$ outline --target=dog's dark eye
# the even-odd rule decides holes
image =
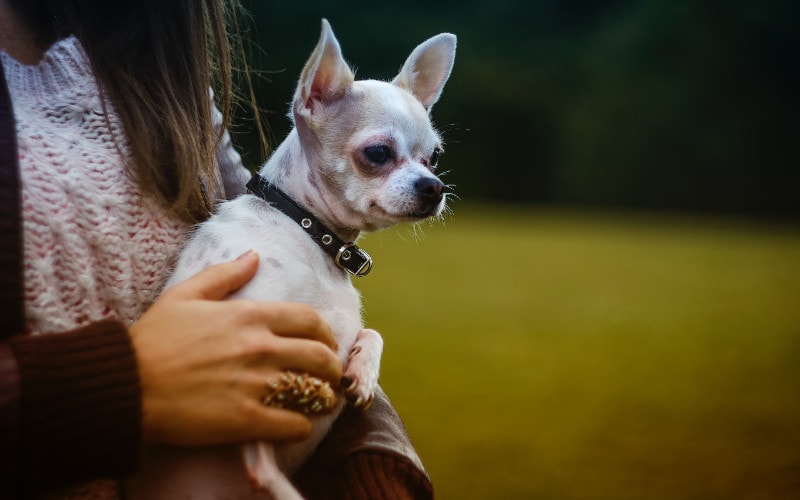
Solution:
[[[441,149],[437,147],[434,151],[429,160],[429,165],[430,163],[431,168],[435,168],[437,165],[440,157],[442,153]]]
[[[369,146],[364,149],[364,154],[369,161],[377,165],[382,165],[394,158],[394,151],[388,145],[372,145],[374,146]]]

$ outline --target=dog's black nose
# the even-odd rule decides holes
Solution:
[[[418,194],[420,201],[433,204],[441,201],[446,186],[437,178],[421,177],[413,184]]]

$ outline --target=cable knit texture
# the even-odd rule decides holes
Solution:
[[[142,198],[134,181],[125,168],[129,152],[119,120],[113,110],[104,115],[99,91],[82,48],[74,37],[56,42],[37,66],[25,66],[2,54],[17,123],[17,136],[22,186],[25,296],[27,331],[35,334],[65,331],[111,317],[130,324],[155,300],[169,272],[172,261],[187,230],[187,225],[167,215],[155,202]]]

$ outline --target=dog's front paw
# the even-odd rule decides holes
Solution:
[[[342,380],[342,385],[345,390],[346,397],[357,407],[369,408],[372,403],[378,384],[380,361],[383,345],[382,337],[375,330],[362,328],[349,354],[348,362]]]

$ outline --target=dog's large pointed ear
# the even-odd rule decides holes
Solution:
[[[305,65],[300,77],[294,100],[294,108],[296,113],[305,116],[312,116],[316,106],[325,104],[341,96],[352,84],[355,76],[343,58],[340,46],[327,20],[323,18],[320,38],[317,45]]]
[[[392,83],[411,92],[423,105],[428,111],[439,98],[452,69],[454,61],[456,48],[456,36],[449,33],[442,33],[427,40],[414,49],[404,64],[399,74],[393,79]]]

